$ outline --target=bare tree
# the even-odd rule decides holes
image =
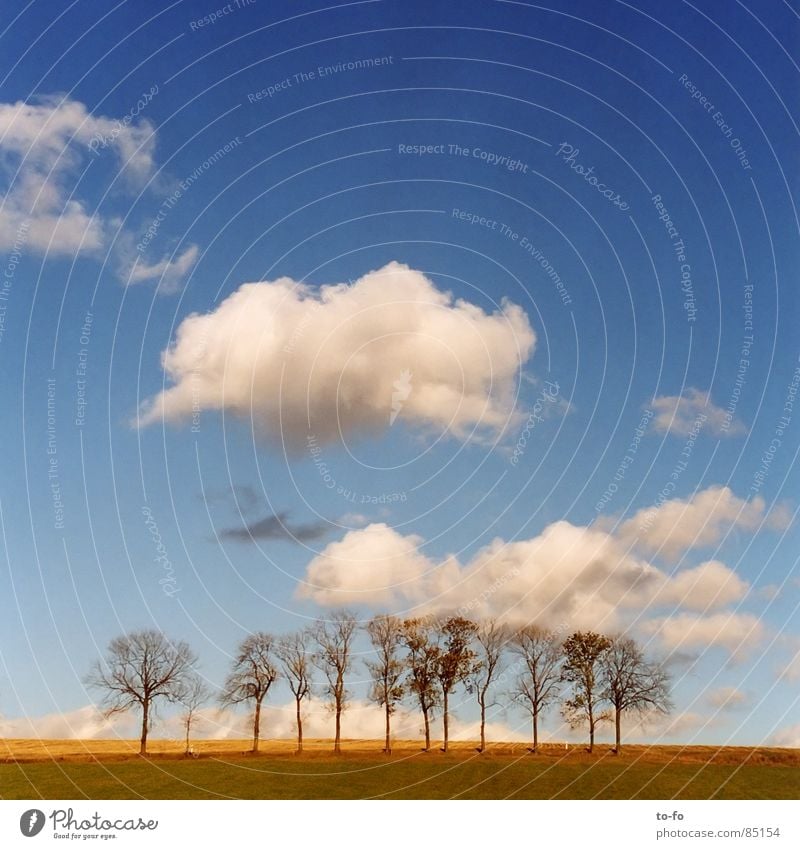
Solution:
[[[490,701],[490,690],[499,670],[502,655],[508,639],[507,631],[494,620],[490,619],[480,624],[475,637],[478,647],[478,654],[477,665],[473,676],[468,683],[468,688],[476,693],[480,711],[480,745],[478,751],[484,752],[486,747],[486,740],[485,729],[487,708],[496,703]]]
[[[476,622],[458,616],[449,618],[439,625],[440,651],[436,667],[436,676],[442,696],[443,740],[442,751],[447,752],[449,741],[449,698],[456,686],[475,673],[477,666],[477,655],[471,647],[478,629]]]
[[[421,618],[404,620],[402,628],[402,640],[407,650],[406,662],[409,672],[407,688],[417,701],[423,716],[425,743],[425,751],[430,751],[430,721],[441,702],[436,673],[440,652],[433,627],[429,620]]]
[[[197,659],[186,642],[174,642],[157,630],[143,630],[115,638],[110,642],[106,658],[96,663],[85,680],[88,685],[104,691],[105,715],[109,716],[138,707],[142,714],[140,744],[140,755],[147,754],[147,737],[154,709],[160,700],[175,702]]]
[[[588,722],[590,738],[588,752],[593,752],[595,730],[598,723],[607,719],[607,714],[600,712],[599,707],[604,700],[603,694],[602,665],[604,655],[611,646],[611,642],[608,637],[590,631],[573,633],[563,644],[564,660],[562,667],[562,679],[570,683],[572,688],[572,697],[564,702],[563,715],[572,728]]]
[[[521,661],[523,670],[517,678],[512,697],[530,712],[532,720],[532,753],[538,752],[538,741],[539,719],[548,706],[554,701],[558,694],[561,680],[560,664],[561,660],[561,645],[556,635],[552,632],[532,624],[514,633],[511,642],[511,648]]]
[[[223,706],[233,706],[245,703],[253,703],[253,754],[259,751],[260,732],[260,721],[262,704],[270,689],[279,676],[274,653],[275,641],[271,634],[257,631],[244,639],[240,644],[230,673],[224,684],[220,701]]]
[[[318,649],[314,656],[314,663],[325,675],[327,682],[325,693],[329,697],[331,707],[335,715],[335,727],[334,750],[337,754],[341,752],[341,716],[347,705],[348,694],[345,684],[345,678],[352,665],[352,645],[357,627],[357,621],[350,612],[341,610],[333,613],[329,620],[318,620],[313,629],[313,633]]]
[[[188,675],[176,697],[176,701],[183,706],[184,710],[181,718],[185,733],[185,755],[189,755],[191,751],[190,741],[191,729],[197,717],[199,709],[210,699],[211,691],[204,681],[198,674],[194,672]]]
[[[281,639],[277,645],[276,652],[281,662],[282,668],[296,703],[297,747],[297,753],[303,753],[303,728],[301,708],[303,700],[310,697],[311,691],[311,670],[312,654],[309,647],[310,635],[308,630],[304,629]]]
[[[641,649],[633,639],[622,635],[613,639],[610,648],[602,655],[602,665],[605,688],[604,697],[614,708],[615,734],[615,751],[618,755],[621,750],[621,726],[623,714],[630,711],[644,715],[653,713],[668,714],[672,709],[669,674],[663,664],[647,661]]]
[[[372,678],[369,694],[369,698],[384,708],[385,716],[385,733],[384,752],[391,755],[391,717],[405,693],[403,682],[406,667],[398,652],[402,642],[402,621],[395,616],[381,615],[373,618],[366,624],[366,630],[377,656],[376,661],[367,661],[366,665]]]

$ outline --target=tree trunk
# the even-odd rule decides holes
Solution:
[[[190,750],[190,733],[191,719],[187,719],[186,724],[185,754],[188,755]]]
[[[337,699],[335,711],[335,730],[334,753],[339,754],[341,751],[341,714],[342,710],[341,706],[341,702]]]
[[[140,755],[146,755],[149,713],[149,700],[144,700],[142,707],[142,720],[140,742]]]
[[[619,708],[615,708],[615,748],[616,754],[619,754],[621,750],[621,711]]]
[[[485,732],[485,716],[486,712],[485,705],[485,694],[480,701],[481,714],[480,725],[480,752],[483,753],[486,747]]]
[[[590,715],[589,719],[590,741],[588,750],[590,754],[593,752],[595,731],[595,726],[594,719],[592,715]]]
[[[425,739],[425,751],[428,751],[430,748],[430,725],[428,711],[427,707],[422,709],[424,721]]]
[[[538,710],[534,710],[532,715],[533,731],[533,753],[537,753],[538,749]]]
[[[449,728],[448,701],[449,701],[448,693],[445,691],[443,694],[443,744],[442,751],[444,752],[448,752]]]
[[[297,732],[297,753],[303,753],[303,732],[301,712],[301,699],[296,697],[296,710]]]
[[[391,751],[390,724],[391,707],[387,700],[385,707],[385,743],[384,752],[390,755]]]
[[[255,707],[253,733],[253,746],[252,751],[254,754],[259,752],[260,726],[261,701],[257,701]]]

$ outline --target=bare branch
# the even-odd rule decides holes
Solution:
[[[341,716],[347,705],[348,694],[345,683],[345,678],[352,665],[351,650],[357,627],[357,619],[349,612],[342,609],[333,613],[329,620],[318,620],[313,629],[313,633],[318,649],[314,656],[314,663],[325,675],[327,683],[325,690],[335,715],[335,727],[334,750],[338,754],[341,749]]]
[[[367,623],[366,630],[377,656],[376,661],[367,661],[366,665],[373,680],[369,692],[369,698],[384,708],[385,714],[385,735],[384,752],[391,753],[391,717],[405,693],[404,678],[406,666],[399,656],[398,651],[402,643],[402,622],[396,617],[384,615],[375,617]]]
[[[533,728],[533,752],[538,751],[538,731],[540,718],[547,708],[558,696],[561,679],[561,645],[557,636],[553,633],[537,626],[527,626],[514,633],[511,639],[511,651],[518,657],[523,670],[518,676],[511,694],[513,699],[524,706],[531,713]]]
[[[275,640],[269,633],[256,632],[243,640],[240,645],[230,673],[225,681],[220,698],[220,703],[224,706],[233,706],[244,703],[252,703],[254,712],[253,723],[253,753],[257,752],[259,747],[261,706],[270,689],[279,676],[274,654]]]
[[[106,658],[95,664],[86,679],[87,685],[101,691],[105,715],[109,716],[140,706],[142,713],[142,728],[140,742],[140,754],[146,754],[147,734],[158,700],[177,702],[196,661],[196,657],[186,642],[171,641],[160,632],[153,630],[143,630],[115,638],[110,642]]]

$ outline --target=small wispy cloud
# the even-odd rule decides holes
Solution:
[[[247,514],[252,512],[261,505],[262,500],[254,487],[248,484],[234,484],[228,488],[210,489],[204,491],[199,497],[208,505],[229,505],[233,507],[241,514]]]
[[[159,294],[165,295],[174,294],[182,288],[186,276],[196,264],[199,253],[198,245],[191,244],[181,253],[164,256],[160,261],[150,264],[140,260],[134,261],[126,277],[126,285],[135,285],[153,281],[157,281],[157,290]]]
[[[705,699],[706,703],[711,707],[720,711],[731,711],[745,708],[749,705],[751,698],[749,694],[731,686],[722,686],[707,693]]]
[[[682,395],[667,395],[655,397],[649,407],[656,413],[652,425],[657,432],[681,436],[686,436],[695,431],[702,431],[715,436],[732,436],[744,434],[747,430],[743,423],[735,418],[732,411],[721,408],[712,402],[709,392],[705,392],[689,386]]]
[[[265,540],[284,541],[298,543],[314,541],[322,538],[332,529],[329,522],[295,523],[291,522],[287,510],[276,514],[270,514],[253,522],[248,523],[243,526],[224,529],[219,532],[219,538],[242,542],[254,542],[258,540]]]

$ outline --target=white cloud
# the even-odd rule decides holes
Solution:
[[[711,401],[710,393],[689,387],[682,396],[657,396],[650,405],[655,413],[653,424],[656,431],[686,437],[695,429],[717,436],[730,436],[746,433],[745,426],[725,410],[717,406]]]
[[[753,591],[758,598],[768,601],[773,601],[781,595],[781,587],[776,584],[768,584],[760,587],[756,590]]]
[[[758,643],[764,639],[766,632],[760,620],[752,614],[726,611],[701,616],[689,613],[681,613],[673,616],[654,619],[641,624],[642,631],[655,636],[666,649],[684,651],[695,649],[704,650],[711,647],[720,647],[726,649],[735,659],[741,659]]]
[[[369,524],[369,519],[366,515],[355,512],[350,513],[346,513],[339,517],[337,521],[340,526],[351,527],[363,526]]]
[[[783,727],[774,733],[769,740],[770,744],[779,747],[800,748],[800,723]]]
[[[135,710],[105,721],[101,712],[92,704],[72,711],[12,719],[0,718],[0,736],[7,739],[46,739],[55,740],[138,739],[140,716]],[[193,739],[250,739],[252,734],[252,716],[249,711],[207,707],[198,711],[192,730]],[[342,733],[345,738],[381,740],[384,734],[385,713],[381,707],[365,700],[352,699],[342,718]],[[296,734],[294,702],[278,704],[267,701],[263,704],[261,723],[262,739],[293,739]],[[305,704],[303,715],[304,734],[307,739],[330,739],[333,735],[333,716],[321,700],[313,699]],[[422,735],[422,719],[419,711],[409,705],[399,705],[392,721],[394,739],[419,739]],[[155,718],[150,735],[151,739],[183,740],[185,733],[179,712]],[[479,739],[479,725],[477,720],[464,721],[458,718],[459,704],[454,700],[450,726],[450,739],[454,741]],[[502,723],[489,721],[487,725],[487,739],[504,742],[526,739],[527,727],[521,732]],[[432,721],[432,734],[435,740],[441,736],[441,718]],[[465,696],[469,701],[472,714],[472,698]]]
[[[139,181],[149,176],[153,167],[154,136],[152,126],[143,118],[126,125],[106,117],[90,115],[81,102],[49,96],[36,103],[0,103],[0,162],[7,184],[0,202],[0,249],[9,249],[13,246],[21,227],[24,228],[24,245],[33,251],[61,254],[99,250],[107,240],[108,222],[90,213],[85,201],[71,195],[74,188],[70,183],[81,165],[91,157],[90,147],[93,137],[105,137],[128,176]]]
[[[464,566],[452,555],[435,561],[420,552],[421,538],[413,536],[404,537],[383,523],[348,532],[340,542],[332,543],[311,561],[298,594],[329,606],[352,604],[376,605],[397,611],[413,608],[416,612],[445,613],[458,610],[475,618],[496,616],[517,624],[535,621],[555,627],[566,621],[572,627],[596,625],[604,621],[611,627],[615,622],[617,605],[635,597],[645,584],[655,585],[659,574],[655,569],[626,555],[608,534],[559,522],[547,527],[536,539],[507,543],[498,539],[480,551]]]
[[[424,274],[394,262],[349,284],[328,285],[317,289],[287,278],[243,285],[209,314],[188,316],[179,326],[174,343],[162,354],[162,366],[174,385],[143,404],[138,424],[187,419],[195,409],[220,410],[251,417],[261,433],[298,449],[310,434],[321,444],[360,432],[380,433],[390,425],[396,383],[401,375],[411,372],[397,420],[464,438],[500,434],[517,415],[514,409],[519,370],[532,354],[536,337],[523,310],[505,301],[500,310],[490,314],[437,288]]]
[[[732,686],[723,686],[708,692],[705,697],[706,703],[711,707],[717,710],[727,711],[745,708],[751,701],[750,695]]]
[[[670,571],[654,565],[632,545],[630,528],[624,522],[615,530],[609,526],[580,527],[561,520],[546,527],[537,537],[509,542],[497,538],[463,563],[456,554],[432,555],[419,535],[404,535],[382,523],[348,531],[341,539],[328,545],[310,561],[296,594],[325,606],[356,605],[406,615],[458,613],[478,619],[495,617],[513,625],[535,623],[562,631],[586,627],[611,633],[632,628],[652,637],[674,657],[717,646],[739,659],[766,636],[765,628],[754,614],[729,609],[752,595],[749,583],[717,558]],[[679,501],[662,504],[652,532],[666,535],[665,515],[682,522],[688,511],[692,519],[684,545],[717,540],[725,523],[730,522],[754,529],[762,523],[781,528],[786,518],[781,510],[777,519],[766,516],[763,501],[744,502],[725,489],[715,488],[696,494],[689,502]],[[696,527],[694,520],[711,525],[712,529]],[[656,548],[656,541],[650,536],[648,547]]]
[[[98,708],[91,704],[78,709],[62,713],[53,713],[34,717],[4,718],[0,717],[0,737],[12,739],[44,738],[49,739],[97,739],[106,737],[111,738],[121,736],[136,736],[136,718],[131,714],[121,714],[107,720]]]
[[[327,606],[359,604],[393,611],[441,614],[456,612],[476,618],[496,617],[515,625],[533,622],[559,629],[592,628],[609,631],[624,628],[644,613],[655,614],[660,609],[711,611],[743,599],[750,586],[723,563],[714,560],[669,574],[638,557],[609,532],[562,521],[551,524],[533,539],[510,542],[496,539],[463,564],[453,554],[436,559],[424,553],[424,542],[419,536],[404,536],[383,523],[348,532],[341,540],[330,544],[309,563],[297,595]],[[720,642],[720,636],[714,628],[711,642]]]
[[[664,583],[654,596],[653,603],[663,605],[674,605],[690,609],[704,611],[712,608],[724,606],[743,599],[747,593],[749,585],[727,566],[718,560],[710,560],[702,563],[696,567],[685,569],[677,573]]]
[[[166,295],[179,291],[185,277],[194,266],[200,253],[197,245],[189,245],[181,254],[163,257],[161,261],[149,265],[143,261],[135,261],[127,276],[127,284],[137,284],[154,280],[158,280],[158,293]]]
[[[783,635],[781,639],[782,644],[786,646],[790,653],[787,659],[778,666],[777,673],[779,678],[785,679],[793,682],[800,681],[800,637],[792,635]]]
[[[300,588],[300,597],[309,597],[324,605],[335,606],[341,604],[357,603],[362,600],[365,604],[388,605],[397,597],[417,597],[422,589],[421,582],[433,567],[429,560],[417,550],[423,539],[415,535],[403,536],[383,523],[376,523],[359,530],[349,531],[342,540],[331,543],[308,565],[306,581]]]
[[[767,512],[764,499],[760,496],[747,500],[739,498],[727,487],[712,487],[696,493],[687,499],[676,499],[665,501],[661,505],[640,510],[630,519],[623,522],[616,531],[618,538],[647,552],[656,552],[668,558],[678,557],[688,549],[715,545],[733,528],[754,531],[762,525],[774,530],[785,529],[790,523],[791,515],[786,507],[781,505]]]
[[[710,717],[697,711],[681,711],[673,714],[650,713],[640,714],[630,711],[623,724],[623,742],[645,742],[651,745],[674,742],[676,738],[691,742],[697,739],[699,733],[713,730],[723,723],[724,717],[714,716]],[[601,734],[608,735],[610,724],[606,723],[601,729]]]

